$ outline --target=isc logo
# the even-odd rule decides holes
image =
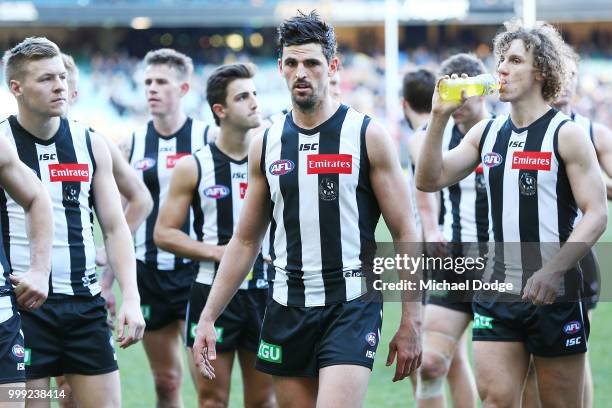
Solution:
[[[523,148],[525,144],[525,141],[518,141],[514,140],[509,142],[509,147],[516,148]]]
[[[290,160],[285,159],[281,159],[276,161],[270,165],[269,170],[270,174],[278,176],[283,175],[290,173],[295,167],[294,163]]]
[[[374,359],[376,354],[376,352],[375,351],[367,350],[366,353],[366,358]]]
[[[501,164],[503,160],[503,158],[500,154],[492,152],[486,154],[483,159],[483,164],[490,168],[495,167]]]
[[[576,346],[577,345],[581,344],[581,337],[577,337],[575,338],[567,339],[566,342],[566,347]]]
[[[55,153],[43,153],[39,155],[39,161],[47,161],[56,160],[57,156]]]
[[[311,143],[313,144],[303,143],[305,144],[300,144],[299,149],[299,151],[314,151],[318,149],[318,143]]]

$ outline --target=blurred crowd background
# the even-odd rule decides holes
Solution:
[[[27,36],[44,35],[57,43],[63,51],[74,56],[80,70],[79,100],[71,114],[116,140],[128,134],[148,119],[143,87],[141,58],[151,49],[171,47],[192,56],[196,67],[191,89],[184,102],[187,112],[197,118],[213,122],[205,95],[206,76],[219,64],[240,61],[251,61],[259,67],[256,78],[260,109],[264,115],[274,114],[289,106],[289,95],[278,71],[275,27],[281,16],[278,11],[280,2],[263,0],[179,1],[160,0],[127,2],[118,0],[40,0],[31,2],[10,2],[13,12],[16,4],[30,4],[37,12],[35,20],[23,21],[7,17],[8,2],[0,1],[0,48],[7,49]],[[467,15],[463,20],[433,21],[403,19],[399,20],[399,84],[404,73],[419,67],[426,67],[435,71],[442,60],[457,52],[472,52],[482,59],[491,72],[496,72],[491,41],[505,19],[519,15],[519,1],[501,1],[467,2]],[[335,23],[342,66],[341,77],[342,98],[346,103],[387,123],[391,120],[402,121],[402,117],[390,118],[385,111],[385,50],[384,23],[375,11],[385,3],[370,1],[360,2],[347,1],[317,3],[309,2],[293,7],[305,10],[316,8],[323,14],[342,16],[342,11],[329,10],[330,4],[348,11],[366,4],[372,12],[372,21],[344,18],[329,18]],[[582,9],[592,9],[588,18],[575,13],[560,0],[559,7],[566,9],[565,17],[554,22],[581,56],[579,88],[574,105],[578,112],[612,127],[612,27],[597,7],[598,0],[584,0]],[[3,79],[0,89],[0,116],[15,112],[16,105]],[[271,6],[276,13],[269,19],[262,18],[254,22],[240,13],[245,12],[250,16],[264,11]],[[219,16],[231,15],[232,6],[236,10],[233,22],[214,21],[216,11],[220,6]],[[505,112],[506,106],[491,98],[491,109],[500,114]],[[135,15],[144,13],[166,13],[167,20]],[[407,127],[388,126],[400,140]],[[184,17],[181,24],[173,21],[173,15],[182,11]],[[202,13],[201,25],[193,21],[195,11]],[[443,7],[446,0],[431,0],[435,7]],[[404,10],[413,1],[398,4],[404,14],[411,12]],[[485,12],[476,8],[482,2]]]

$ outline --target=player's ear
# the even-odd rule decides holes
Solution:
[[[279,58],[278,57],[277,62],[279,70],[279,72],[283,73],[282,72],[283,64],[282,65],[282,60],[283,59]]]
[[[225,108],[222,104],[216,103],[214,104],[213,104],[211,108],[217,117],[221,118],[225,118]]]
[[[180,87],[181,95],[182,96],[186,95],[189,91],[190,90],[190,86],[188,82],[184,81],[186,82],[181,83]]]
[[[18,97],[22,95],[22,87],[20,82],[16,80],[10,80],[9,85],[10,90],[12,94],[16,97]]]
[[[331,77],[337,72],[339,65],[339,60],[337,57],[333,57],[329,64],[328,76]]]

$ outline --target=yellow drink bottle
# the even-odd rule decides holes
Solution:
[[[467,97],[487,95],[495,93],[500,87],[499,83],[496,80],[491,74],[482,74],[474,77],[450,79],[442,80],[439,85],[439,93],[442,100],[447,101],[461,101],[461,91],[465,90]]]

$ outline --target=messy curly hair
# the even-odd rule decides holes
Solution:
[[[494,54],[499,62],[503,53],[507,51],[512,41],[518,39],[522,40],[527,50],[533,50],[534,62],[534,68],[540,72],[544,79],[541,92],[544,99],[548,101],[556,99],[566,84],[568,77],[568,68],[564,60],[564,50],[566,46],[559,32],[551,25],[547,23],[538,23],[532,28],[526,28],[518,19],[504,23],[506,31],[498,34],[493,40]]]

